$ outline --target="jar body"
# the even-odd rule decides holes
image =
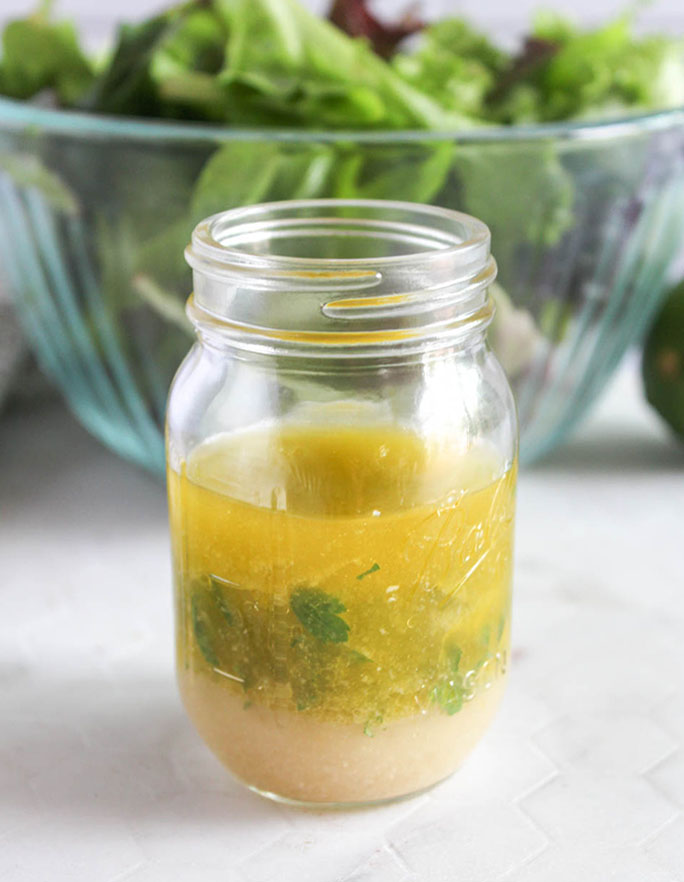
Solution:
[[[320,358],[247,352],[202,335],[184,363],[172,387],[167,426],[169,499],[175,575],[178,677],[185,709],[209,747],[238,778],[264,794],[302,803],[345,805],[393,799],[419,791],[453,773],[487,727],[501,696],[509,653],[511,572],[517,439],[513,399],[500,366],[479,332],[456,344],[413,354],[367,358]]]

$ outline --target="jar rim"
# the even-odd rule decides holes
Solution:
[[[459,263],[483,262],[483,250],[489,253],[490,233],[486,224],[476,218],[461,212],[439,206],[391,200],[369,199],[330,199],[287,200],[238,207],[214,214],[199,222],[193,232],[190,246],[186,250],[186,259],[192,268],[205,268],[208,260],[216,271],[222,264],[230,270],[240,267],[262,269],[269,267],[306,270],[333,266],[362,268],[370,266],[398,267],[432,255],[441,260],[457,257]],[[416,244],[423,243],[425,247],[399,254],[358,257],[311,256],[257,252],[244,247],[268,240],[273,242],[273,232],[282,232],[289,226],[293,233],[297,231],[294,223],[307,220],[329,226],[334,222],[345,221],[364,226],[367,233],[387,237],[412,237]],[[389,220],[392,213],[416,217],[414,222]],[[344,212],[354,210],[356,216],[345,217]],[[361,219],[360,212],[370,216]]]
[[[490,253],[490,231],[482,221],[451,209],[417,203],[368,199],[313,199],[265,203],[232,209],[209,217],[197,225],[185,255],[194,275],[194,291],[189,306],[189,317],[198,327],[218,331],[244,346],[265,345],[272,348],[278,340],[290,348],[332,346],[336,349],[404,345],[427,346],[452,334],[469,332],[488,323],[491,313],[486,291],[496,275],[496,265]]]

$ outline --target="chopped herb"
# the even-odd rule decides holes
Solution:
[[[497,643],[501,640],[505,629],[506,619],[505,615],[502,615],[499,620],[497,630]]]
[[[447,658],[450,670],[454,674],[458,673],[458,671],[462,655],[461,647],[453,646],[447,649]]]
[[[378,714],[373,714],[366,722],[364,726],[364,735],[371,737],[375,737],[376,727],[382,726],[383,719],[382,715]]]
[[[297,684],[297,691],[295,695],[296,709],[301,712],[307,710],[318,702],[318,694],[312,680],[305,680]]]
[[[376,647],[369,635],[348,624],[349,613],[342,597],[317,588],[297,587],[287,599],[240,585],[209,572],[193,578],[188,605],[188,638],[192,640],[195,665],[208,666],[211,676],[222,674],[221,682],[238,694],[245,710],[266,698],[281,706],[283,700],[299,712],[347,719],[368,737],[375,737],[384,721],[415,711],[415,699],[420,694],[419,707],[453,716],[472,698],[478,686],[478,673],[495,651],[497,631],[503,636],[509,619],[498,610],[487,624],[478,616],[475,626],[465,630],[459,622],[449,619],[448,627],[442,612],[443,594],[436,589],[431,592],[418,664],[406,673],[412,678],[412,689],[397,696],[387,684],[392,675],[384,641]],[[364,594],[363,602],[370,615],[385,614],[385,593],[381,591]]]
[[[192,622],[196,641],[199,648],[206,661],[214,668],[220,663],[212,644],[210,634],[210,629],[205,617],[204,613],[199,604],[197,597],[193,595],[191,603]]]
[[[379,565],[376,561],[369,569],[362,573],[356,576],[357,580],[361,580],[367,576],[372,574],[381,569]]]
[[[435,686],[432,692],[432,700],[436,703],[450,716],[460,711],[463,705],[463,682],[461,677],[456,677],[450,680],[442,682]]]
[[[292,611],[307,631],[323,643],[342,643],[348,640],[349,626],[339,614],[346,611],[345,605],[338,599],[327,594],[320,589],[301,588],[294,591],[289,602]]]
[[[235,617],[224,595],[221,585],[225,581],[211,574],[210,580],[213,597],[226,623],[231,627],[235,622]]]

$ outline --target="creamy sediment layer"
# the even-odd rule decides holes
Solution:
[[[459,712],[451,716],[435,710],[377,725],[370,732],[356,725],[322,721],[290,710],[276,710],[248,702],[209,679],[196,677],[182,669],[179,673],[180,692],[187,712],[205,742],[232,773],[249,785],[263,792],[302,802],[329,804],[344,804],[383,800],[415,793],[444,779],[458,768],[486,730],[501,700],[505,677],[500,677],[464,704]]]

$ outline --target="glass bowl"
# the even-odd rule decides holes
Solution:
[[[191,278],[182,254],[196,221],[217,211],[255,202],[314,197],[381,198],[431,203],[465,211],[488,223],[500,274],[493,292],[498,311],[489,336],[515,389],[521,427],[521,458],[528,463],[562,441],[596,398],[627,348],[640,336],[661,299],[684,235],[684,109],[607,121],[483,128],[457,132],[314,132],[291,130],[241,130],[195,123],[117,118],[46,109],[4,99],[0,103],[0,269],[13,293],[24,329],[45,372],[54,380],[85,427],[120,454],[160,473],[164,466],[163,419],[169,382],[193,339],[184,311]]]

